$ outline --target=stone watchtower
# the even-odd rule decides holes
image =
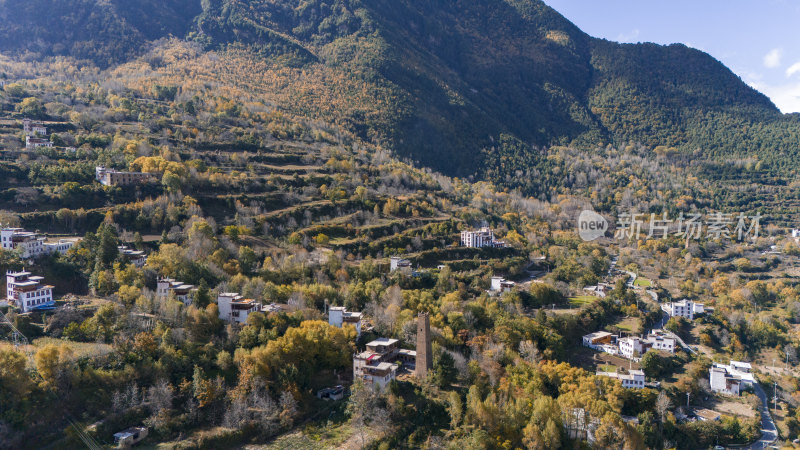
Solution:
[[[417,336],[416,353],[415,374],[418,378],[422,379],[426,377],[429,369],[431,369],[433,364],[432,357],[433,359],[431,344],[429,315],[426,313],[420,313],[417,320]]]

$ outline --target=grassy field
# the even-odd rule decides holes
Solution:
[[[602,365],[598,365],[597,370],[603,372],[609,372],[613,373],[617,372],[617,367],[612,365],[604,364],[600,364]]]
[[[652,281],[646,278],[638,277],[634,282],[634,286],[641,287],[651,287],[652,285]]]
[[[571,307],[581,307],[594,302],[599,298],[591,295],[581,295],[579,296],[571,297],[569,300]]]
[[[613,324],[621,330],[632,332],[638,330],[640,323],[640,319],[633,317],[629,317],[621,320],[617,323]]]
[[[60,345],[64,345],[70,348],[73,353],[73,358],[78,359],[85,357],[97,357],[106,355],[112,351],[112,347],[110,344],[98,343],[88,343],[76,342],[53,338],[47,337],[44,337],[33,340],[33,346],[39,348],[49,344]]]

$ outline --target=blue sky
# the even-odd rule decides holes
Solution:
[[[706,52],[722,62],[747,83],[767,95],[784,112],[800,112],[800,0],[691,0],[546,0],[544,1],[590,35],[620,42],[653,42],[661,44],[682,43]]]

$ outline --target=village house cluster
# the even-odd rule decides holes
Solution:
[[[44,255],[54,253],[65,253],[78,242],[81,238],[59,239],[56,241],[50,241],[34,232],[30,232],[20,228],[2,228],[0,231],[0,243],[5,250],[15,250],[19,252],[21,258],[26,259],[32,259]]]
[[[416,350],[400,349],[398,339],[386,338],[379,338],[367,343],[365,351],[355,354],[353,358],[353,372],[354,380],[361,380],[380,389],[385,388],[388,383],[397,378],[398,372],[402,369],[414,370],[415,377],[424,378],[432,367],[432,357],[429,315],[421,312],[417,319],[417,337]]]
[[[53,143],[47,137],[47,128],[41,122],[35,122],[30,119],[23,119],[23,129],[25,136],[26,149],[33,149],[41,147],[53,147]]]
[[[654,329],[645,337],[634,336],[621,338],[609,332],[603,331],[594,332],[583,336],[582,342],[584,346],[603,352],[614,355],[618,355],[634,361],[639,361],[644,354],[651,349],[674,354],[675,348],[676,340],[663,330],[658,329]]]

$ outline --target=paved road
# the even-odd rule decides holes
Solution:
[[[762,405],[759,411],[761,415],[761,429],[762,435],[760,439],[749,446],[743,448],[754,450],[760,450],[765,448],[777,439],[777,430],[769,412],[766,394],[758,383],[754,383],[754,390],[756,394],[761,400]]]

